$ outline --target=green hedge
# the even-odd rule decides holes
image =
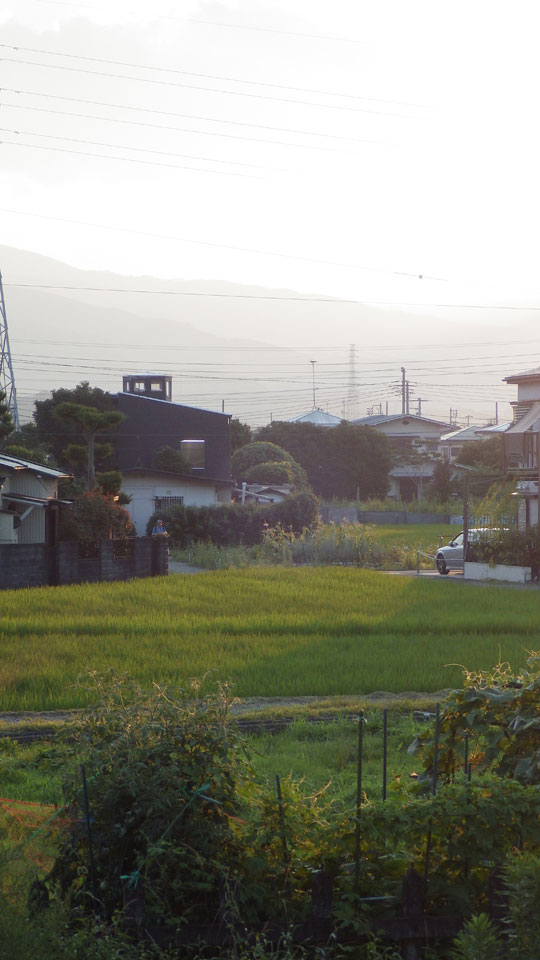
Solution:
[[[173,543],[180,547],[186,547],[198,541],[209,541],[219,546],[254,545],[261,542],[265,528],[280,526],[300,534],[304,528],[311,526],[318,518],[318,502],[314,496],[303,491],[295,496],[290,496],[281,502],[262,506],[249,504],[243,506],[236,504],[201,507],[180,506],[167,511],[160,511],[151,516],[147,526],[147,533],[150,534],[157,519],[162,519]]]

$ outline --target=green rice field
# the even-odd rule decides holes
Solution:
[[[527,651],[540,648],[540,596],[535,592],[391,576],[353,568],[256,568],[108,584],[92,584],[2,592],[0,628],[0,710],[45,710],[83,706],[89,696],[76,681],[89,670],[127,672],[143,683],[181,684],[196,676],[233,680],[235,693],[242,697],[360,694],[376,691],[433,691],[461,684],[460,663],[472,668],[492,666],[501,656],[517,666],[524,662]]]

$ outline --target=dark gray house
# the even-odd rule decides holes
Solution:
[[[123,377],[123,391],[114,397],[116,408],[126,416],[125,421],[107,436],[114,440],[118,468],[124,476],[123,488],[133,499],[128,509],[139,535],[144,535],[149,517],[157,510],[176,505],[210,505],[229,500],[232,487],[230,476],[230,415],[179,404],[172,401],[172,377],[162,375],[138,374]],[[182,453],[192,466],[189,474],[168,473],[152,468],[152,460],[155,453],[166,445]]]

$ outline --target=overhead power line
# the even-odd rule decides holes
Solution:
[[[432,281],[449,282],[446,278],[387,269],[351,263],[313,258],[280,252],[200,240],[179,237],[174,235],[150,232],[71,219],[0,207],[1,211],[13,214],[75,225],[86,226],[118,232],[198,245],[266,256],[278,257],[284,259],[339,267],[376,273],[407,277]],[[336,297],[334,302],[340,302]],[[356,301],[341,301],[345,302],[358,302]],[[232,174],[238,176],[243,174]]]
[[[390,100],[332,91],[292,86],[287,84],[280,84],[235,77],[192,72],[173,68],[93,57],[76,54],[27,47],[11,44],[0,43],[0,48],[31,53],[43,54],[67,59],[139,69],[149,70],[177,75],[214,80],[231,83],[241,83],[247,85],[282,90],[289,90],[296,92],[335,97],[339,98],[381,103],[390,103],[394,105],[407,106],[422,109],[431,109],[422,104],[396,100]]]
[[[339,104],[329,104],[261,94],[235,90],[224,90],[217,88],[137,76],[109,73],[105,71],[90,70],[80,67],[71,67],[61,64],[53,64],[34,61],[27,61],[11,57],[1,57],[2,62],[84,74],[90,76],[124,80],[132,82],[194,90],[207,93],[215,93],[227,96],[231,96],[304,106],[372,115],[420,121],[427,118],[385,111],[373,110],[361,107]]]
[[[403,146],[396,143],[374,139],[352,137],[335,134],[275,126],[227,119],[194,114],[188,114],[171,111],[158,110],[145,107],[120,104],[97,100],[61,96],[47,93],[17,89],[1,86],[0,91],[20,95],[30,96],[105,107],[179,118],[199,120],[208,122],[286,133],[357,143],[365,143],[389,146]]]
[[[83,156],[97,159],[110,160],[127,163],[138,164],[148,166],[156,166],[171,169],[179,169],[193,172],[236,177],[247,179],[262,179],[255,175],[226,170],[209,169],[179,164],[174,164],[129,157],[121,157],[84,151],[78,151],[67,148],[57,147],[41,144],[34,144],[15,141],[1,140],[0,146],[11,146],[66,154],[74,156]],[[17,135],[19,131],[7,131]]]
[[[288,296],[195,291],[182,291],[167,289],[135,288],[123,288],[16,282],[12,281],[3,285],[24,288],[29,288],[91,292],[99,292],[173,296],[203,298],[232,299],[296,302],[395,306],[404,307],[418,307],[464,309],[503,310],[520,311],[540,311],[540,306],[504,305],[460,303],[439,303],[369,300],[308,296]]]
[[[118,149],[126,151],[148,153],[160,156],[168,156],[182,159],[238,166],[261,170],[271,170],[279,172],[294,172],[247,162],[225,160],[220,158],[216,158],[177,153],[170,151],[157,150],[150,148],[143,148],[83,139],[71,137],[64,137],[51,134],[38,133],[33,131],[8,129],[0,127],[0,132],[6,132],[12,134],[42,138],[71,143],[103,147],[109,149]]]
[[[350,151],[337,147],[333,147],[317,144],[295,143],[286,141],[255,137],[245,137],[238,134],[225,133],[220,131],[208,131],[178,127],[164,124],[154,124],[146,122],[119,118],[99,116],[67,111],[60,111],[44,107],[40,107],[24,104],[14,104],[3,102],[0,107],[44,113],[59,116],[141,127],[148,129],[162,130],[205,136],[238,140],[244,142],[257,144],[261,143],[271,145],[336,153],[344,155],[360,156],[359,151]],[[377,143],[378,141],[366,141],[357,142],[370,143]]]

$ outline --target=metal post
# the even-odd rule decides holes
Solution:
[[[285,831],[285,823],[284,810],[282,798],[280,779],[279,775],[276,775],[276,783],[278,803],[281,834],[284,854],[284,861],[287,865],[289,862],[289,856],[287,846]]]
[[[84,764],[80,764],[80,768],[82,784],[83,806],[87,831],[87,835],[89,852],[89,871],[93,895],[97,901],[97,886],[95,866],[93,851],[93,844],[91,826],[87,784],[85,768]]]
[[[355,889],[358,889],[359,877],[360,853],[360,820],[362,800],[362,773],[363,751],[363,733],[364,715],[362,710],[358,715],[358,745],[357,768],[357,787],[356,810],[355,849]]]
[[[464,483],[463,508],[463,561],[465,564],[467,557],[468,540],[469,526],[469,482],[468,478],[465,478]]]
[[[383,773],[382,796],[383,801],[385,801],[387,797],[387,727],[388,711],[386,707],[383,711]]]
[[[432,776],[432,795],[435,796],[437,789],[438,761],[439,737],[440,711],[440,706],[437,702],[436,709],[435,729]]]

